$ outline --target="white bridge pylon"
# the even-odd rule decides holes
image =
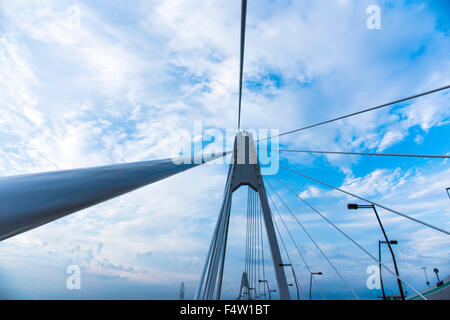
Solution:
[[[235,140],[232,160],[229,169],[222,204],[200,280],[195,296],[195,300],[205,300],[220,299],[221,293],[227,241],[233,192],[245,185],[251,188],[258,193],[273,262],[280,299],[285,300],[290,300],[290,295],[283,266],[280,252],[272,219],[271,211],[269,206],[262,176],[252,135],[249,133],[238,132]]]

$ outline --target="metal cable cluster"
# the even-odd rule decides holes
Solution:
[[[268,295],[268,290],[266,287],[265,281],[267,281],[266,276],[264,260],[264,247],[262,213],[258,195],[254,190],[249,187],[247,197],[246,243],[245,252],[245,273],[247,276],[249,284],[249,288],[245,294],[245,298],[250,300],[259,299]]]

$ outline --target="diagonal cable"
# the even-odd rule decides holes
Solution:
[[[349,289],[357,300],[359,300],[358,296],[353,289],[347,282],[344,278],[324,252],[320,247],[297,217],[291,210],[287,205],[285,202],[279,195],[267,179],[266,180],[266,181],[271,189],[287,209],[290,213],[292,216],[300,226],[308,237],[314,244],[319,251],[339,277],[347,288]],[[278,181],[279,181],[275,176],[274,178]]]
[[[243,78],[244,53],[245,43],[245,36],[246,20],[247,4],[247,0],[242,0],[241,15],[241,28],[240,49],[240,64],[239,85],[239,100],[238,121],[238,130],[240,129],[241,109],[242,96]]]
[[[408,287],[421,297],[421,298],[425,300],[429,300],[414,288],[408,283],[396,275],[396,273],[391,270],[383,264],[380,260],[375,257],[357,242],[351,237],[326,217],[316,209],[313,207],[305,200],[297,194],[290,188],[285,184],[283,182],[279,181],[285,188],[293,194],[316,213],[343,235],[349,240],[353,243],[365,253],[380,265],[384,267],[386,271],[390,273],[396,278],[404,283]]]
[[[310,275],[312,272],[310,268],[293,237],[286,224],[278,208],[269,193],[267,193],[268,196],[280,219],[282,222],[290,238],[297,250]],[[285,248],[286,252],[287,252],[283,239],[281,236],[281,232],[279,230],[275,219],[273,218],[274,225],[275,225],[278,232],[283,245]],[[320,288],[320,287],[315,278],[311,278],[317,286],[321,295],[324,301],[326,299],[323,293]]]
[[[253,207],[254,203],[253,194],[252,190],[250,190],[250,201],[251,205],[250,210],[250,261],[249,282],[250,286],[249,291],[249,296],[251,300],[252,298],[252,293],[251,289],[253,288],[253,268],[254,264],[253,259],[253,213]]]
[[[281,233],[279,229],[275,219],[273,219],[276,230],[279,237],[282,243],[284,250],[288,261],[293,267],[294,265],[290,257],[287,249],[283,239],[281,235]],[[298,285],[300,289],[300,292],[303,293],[303,290],[299,282],[297,282]],[[284,225],[284,220],[283,223]]]
[[[250,189],[248,190],[247,199],[247,206],[246,233],[246,241],[245,260],[245,271],[248,277],[249,255],[249,215],[250,205]]]
[[[446,159],[450,158],[450,155],[434,155],[412,154],[397,154],[375,153],[352,152],[330,151],[319,151],[301,150],[283,149],[280,149],[276,150],[270,150],[273,152],[279,152],[302,153],[306,153],[329,154],[352,155],[360,155],[379,156],[402,157],[430,158],[445,159]],[[263,149],[262,147],[259,148]]]
[[[263,276],[262,280],[266,280],[265,270],[264,253],[264,244],[263,235],[262,222],[262,218],[261,216],[260,222],[260,226],[261,242],[261,248],[262,266],[262,276]],[[263,287],[264,297],[266,297],[266,286],[264,285]],[[260,206],[260,215],[262,216],[262,211]]]
[[[258,142],[261,141],[268,140],[273,138],[278,137],[297,132],[304,130],[333,122],[364,113],[375,110],[379,109],[399,103],[403,102],[420,97],[437,92],[449,89],[450,87],[449,85],[442,87],[432,90],[421,93],[405,98],[397,100],[377,106],[366,109],[346,115],[311,125],[297,129],[289,131],[276,135],[266,138],[258,140]]]
[[[316,182],[354,197],[372,204],[384,209],[401,216],[431,228],[446,234],[450,236],[450,233],[447,231],[422,221],[415,218],[399,212],[364,198],[357,195],[344,190],[321,181],[303,174],[299,172],[289,168],[282,165],[279,166],[289,171],[299,175]]]
[[[253,202],[252,209],[252,284],[251,286],[254,291],[254,298],[256,299],[257,294],[256,291],[255,279],[256,275],[256,259],[255,240],[256,236],[255,231],[255,192],[252,191],[252,204]]]
[[[261,248],[260,244],[261,242],[260,237],[261,239],[260,229],[259,227],[261,218],[260,215],[260,208],[258,200],[257,203],[257,212],[256,210],[257,218],[257,222],[256,226],[257,234],[257,248],[258,256],[257,254],[258,260],[258,276],[257,280],[258,290],[258,295],[261,300],[261,284],[259,281],[260,278],[261,280],[261,267],[260,252]]]

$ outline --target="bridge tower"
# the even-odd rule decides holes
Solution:
[[[270,208],[268,203],[267,196],[257,157],[256,148],[252,135],[249,133],[238,132],[235,139],[233,153],[223,196],[223,200],[205,263],[197,290],[195,295],[195,299],[204,300],[220,299],[222,286],[223,272],[225,260],[231,207],[233,193],[242,186],[245,185],[257,192],[263,215],[263,218],[272,258],[277,284],[281,300],[290,300],[290,296],[277,239],[274,227]]]
[[[185,298],[185,285],[183,281],[182,280],[180,287],[179,296],[179,300],[184,300]]]

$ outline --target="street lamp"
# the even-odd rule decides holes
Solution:
[[[436,285],[437,285],[438,288],[440,286],[444,283],[440,281],[438,273],[439,273],[439,269],[438,268],[434,268],[433,270],[435,273],[437,278],[437,282],[438,281]]]
[[[434,268],[433,271],[436,273],[437,281],[440,282],[439,275],[438,277],[439,269],[438,268]]]
[[[312,300],[312,283],[313,275],[322,275],[322,272],[310,272],[310,286],[309,295],[309,299]]]
[[[256,289],[254,288],[248,288],[248,300],[253,300],[251,290],[255,290],[255,299],[256,297]]]
[[[378,241],[379,253],[379,273],[381,289],[382,289],[383,300],[387,300],[385,294],[384,287],[382,279],[382,275],[381,260],[381,244],[386,244],[386,241]],[[389,243],[393,245],[399,244],[398,243],[398,241],[394,240],[390,240]]]
[[[430,283],[430,281],[429,283],[426,271],[427,267],[421,267],[424,271],[425,276],[426,280],[426,283],[429,287]]]
[[[276,292],[276,290],[272,290],[270,289],[268,280],[258,280],[259,283],[265,283],[267,286],[269,298],[270,301],[271,299],[271,294],[272,292]],[[265,293],[264,294],[265,296]]]
[[[450,199],[450,187],[449,187],[447,188],[446,189],[447,193]]]
[[[299,287],[295,272],[293,267],[292,264],[280,264],[281,267],[290,267],[292,271],[296,287],[297,293],[297,300],[300,300]]]
[[[268,280],[258,280],[259,283],[266,283],[264,284],[268,286],[267,287],[269,294],[269,300],[270,298],[270,289],[269,285]],[[261,294],[265,296],[267,294],[263,293],[265,294]]]
[[[273,290],[269,290],[269,298],[271,301],[271,293],[274,293],[278,291],[274,289]]]
[[[405,300],[405,296],[403,290],[401,281],[399,277],[399,273],[395,258],[395,256],[391,246],[391,243],[388,238],[380,219],[377,212],[375,205],[372,204],[368,205],[348,204],[347,207],[350,210],[356,210],[362,208],[371,208],[373,209],[385,239],[390,251],[393,261],[397,277],[397,281],[402,301],[403,300]]]

